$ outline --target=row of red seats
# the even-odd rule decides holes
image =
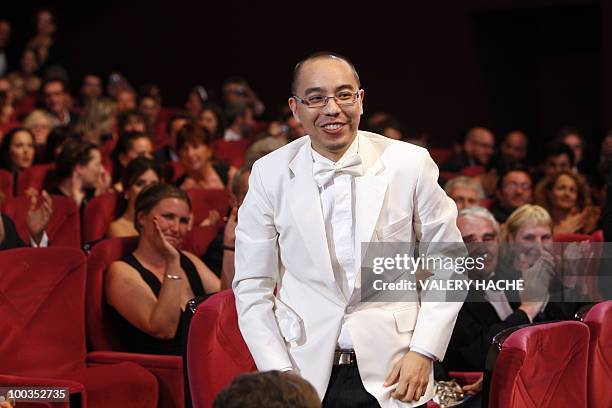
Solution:
[[[53,187],[53,182],[50,178],[55,168],[55,164],[50,163],[46,164],[36,164],[27,169],[22,170],[18,175],[15,187],[12,173],[5,170],[0,169],[0,191],[5,197],[22,196],[30,188],[40,191],[45,188]],[[250,144],[250,138],[238,141],[232,141],[218,140],[213,142],[213,150],[217,159],[225,162],[238,169],[244,165],[245,154]],[[169,182],[175,182],[185,173],[180,163],[172,161],[168,163],[164,169],[164,177]],[[114,140],[112,144],[103,148],[104,164],[108,171],[112,171],[112,163],[109,157],[110,152],[114,147]]]
[[[78,406],[120,406],[128,400],[130,406],[150,406],[179,407],[184,406],[185,390],[183,367],[186,371],[194,407],[208,407],[218,392],[240,373],[254,371],[256,368],[238,328],[233,293],[229,290],[212,295],[202,303],[190,305],[193,315],[187,328],[186,367],[180,357],[117,353],[122,349],[116,339],[103,293],[104,274],[109,264],[134,250],[136,238],[108,239],[97,244],[87,258],[80,251],[71,248],[19,249],[0,252],[0,264],[5,266],[0,284],[0,319],[6,323],[6,332],[0,338],[0,350],[5,351],[0,369],[0,385],[67,386]],[[593,307],[584,317],[584,322],[557,322],[516,329],[497,335],[493,349],[499,351],[493,367],[489,362],[490,407],[557,406],[586,406],[587,395],[593,407],[610,407],[611,402],[609,359],[612,354],[612,302],[608,301]]]
[[[53,212],[46,231],[52,246],[62,246],[81,247],[81,243],[92,243],[103,238],[110,224],[116,217],[116,210],[122,197],[116,193],[107,193],[95,198],[84,207],[81,223],[79,211],[76,205],[71,199],[61,196],[51,196],[53,203]],[[227,190],[211,190],[196,189],[186,191],[191,198],[194,215],[194,227],[185,240],[183,248],[200,255],[204,253],[209,243],[210,234],[213,238],[221,224],[214,227],[198,227],[200,223],[207,218],[211,210],[216,210],[222,217],[227,214],[231,203],[231,193]],[[24,196],[6,199],[2,206],[2,211],[8,215],[16,223],[20,237],[25,242],[29,242],[26,221],[29,204],[29,198]]]
[[[612,407],[612,396],[610,362],[612,355],[612,300],[595,304],[581,316],[579,321],[564,321],[532,325],[508,329],[498,334],[494,339],[487,360],[484,388],[489,408],[550,407],[576,407],[607,408]]]

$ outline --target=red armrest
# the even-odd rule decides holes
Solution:
[[[483,376],[484,372],[461,372],[451,371],[449,373],[450,377],[456,379],[459,384],[464,385],[473,384]]]
[[[0,374],[0,387],[14,386],[19,387],[59,387],[68,388],[70,394],[83,394],[82,399],[84,402],[84,389],[83,385],[77,382],[68,380],[34,377],[30,377],[10,375]],[[70,408],[70,402],[42,402],[38,403],[32,402],[20,402],[17,404],[21,407],[33,407]]]
[[[181,356],[173,356],[129,353],[106,351],[97,351],[88,353],[87,358],[88,365],[100,365],[113,364],[121,362],[132,362],[140,365],[148,370],[157,378],[159,386],[159,407],[183,407],[185,400],[185,389],[183,369],[183,362]]]

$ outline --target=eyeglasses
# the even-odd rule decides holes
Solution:
[[[526,190],[531,190],[532,187],[530,183],[518,183],[510,182],[512,183],[505,184],[503,188],[506,189],[511,192],[514,192],[520,188],[523,190],[528,191]]]
[[[314,95],[303,99],[295,95],[292,97],[299,103],[303,104],[309,108],[322,108],[327,105],[329,100],[333,98],[338,106],[349,106],[354,104],[358,100],[359,96],[359,91],[353,92],[346,91],[342,91],[335,95],[331,96]]]

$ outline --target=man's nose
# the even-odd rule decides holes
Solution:
[[[341,111],[340,107],[336,101],[337,100],[333,97],[332,97],[328,99],[327,103],[323,108],[322,110],[324,114],[329,115],[336,115],[340,113]]]

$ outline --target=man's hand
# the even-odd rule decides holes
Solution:
[[[50,219],[52,212],[52,200],[45,190],[40,196],[37,191],[31,191],[27,193],[30,197],[30,206],[27,215],[26,222],[29,234],[36,243],[39,244]],[[42,199],[42,201],[39,206],[39,199]]]
[[[5,234],[4,223],[2,218],[0,215],[0,246],[4,240],[5,236]]]
[[[481,377],[475,382],[474,383],[463,386],[462,388],[465,393],[469,395],[474,395],[482,391],[483,380],[483,376],[479,376]]]
[[[432,360],[424,355],[413,351],[409,351],[394,365],[384,384],[385,387],[398,383],[397,387],[391,396],[404,402],[415,401],[419,400],[425,393],[429,380],[432,364]]]

